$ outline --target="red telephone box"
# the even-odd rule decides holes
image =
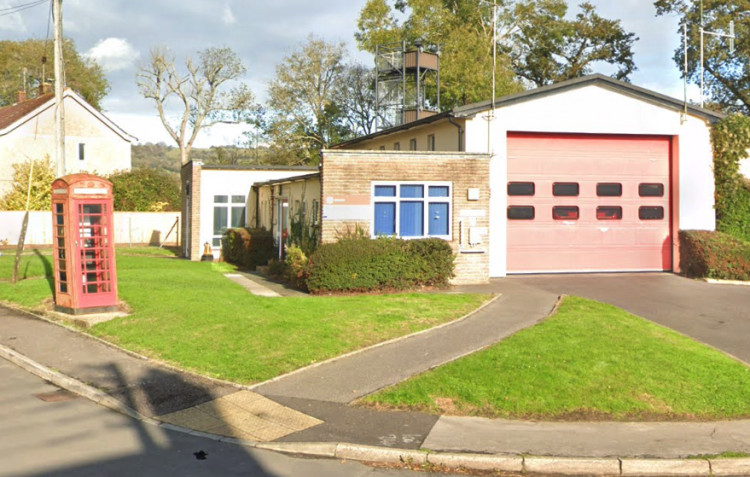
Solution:
[[[67,313],[78,314],[117,310],[117,290],[113,230],[113,204],[112,185],[109,181],[90,174],[80,173],[57,178],[52,184],[53,246],[56,309]]]

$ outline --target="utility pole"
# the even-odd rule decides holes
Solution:
[[[63,100],[64,88],[63,55],[62,12],[62,0],[53,0],[54,46],[54,67],[55,83],[54,87],[55,99],[55,133],[57,176],[61,177],[66,174],[65,153],[65,140]]]

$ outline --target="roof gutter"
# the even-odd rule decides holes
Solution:
[[[449,114],[448,119],[449,123],[458,128],[458,152],[464,152],[463,141],[464,129],[461,124],[454,121],[454,116]]]

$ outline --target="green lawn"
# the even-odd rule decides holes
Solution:
[[[662,420],[669,419],[724,419],[750,416],[750,368],[718,352],[674,332],[627,313],[615,307],[575,297],[567,297],[554,316],[487,349],[436,369],[364,399],[363,404],[381,407],[406,408],[438,413],[514,418],[563,419]]]
[[[118,249],[117,265],[120,297],[134,311],[130,316],[94,326],[91,332],[126,348],[209,375],[246,384],[262,381],[312,363],[385,340],[434,326],[459,317],[474,309],[487,299],[487,295],[427,294],[368,295],[339,297],[267,298],[254,296],[224,277],[221,272],[232,268],[226,265],[129,254],[127,249]],[[31,307],[52,296],[49,281],[41,277],[24,280],[15,285],[0,280],[0,299]],[[44,268],[43,263],[39,269],[42,276]]]

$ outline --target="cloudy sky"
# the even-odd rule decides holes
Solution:
[[[340,40],[347,42],[351,56],[366,64],[371,64],[372,58],[367,54],[357,51],[353,37],[359,12],[366,0],[328,0],[313,2],[306,0],[63,0],[64,35],[74,40],[79,51],[97,60],[103,66],[112,87],[102,106],[108,116],[142,142],[171,142],[158,119],[153,105],[140,96],[135,83],[137,67],[147,60],[152,47],[168,46],[179,59],[210,46],[228,46],[239,54],[248,70],[245,80],[261,102],[265,99],[267,84],[274,75],[274,66],[312,33],[329,41]],[[682,81],[671,58],[679,42],[676,18],[656,17],[652,0],[591,0],[603,17],[620,19],[626,31],[634,32],[640,39],[635,45],[635,62],[639,69],[631,78],[634,84],[676,97],[683,95]],[[32,3],[32,0],[0,0],[0,39],[46,38],[48,33],[49,5],[44,3],[9,15],[8,8]],[[213,144],[231,144],[238,138],[236,129],[215,129],[201,134],[196,146],[203,147]],[[697,99],[696,89],[691,87],[690,99]]]

